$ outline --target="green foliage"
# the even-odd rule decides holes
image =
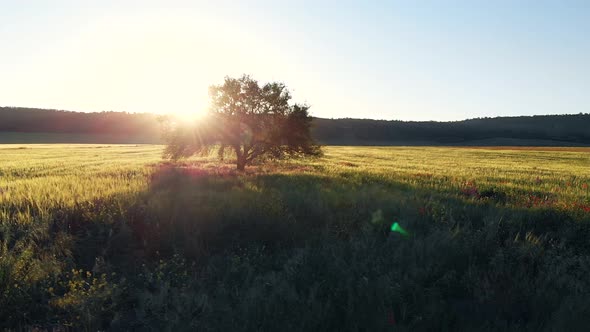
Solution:
[[[244,170],[245,166],[262,157],[283,158],[287,156],[321,155],[320,147],[313,142],[310,130],[312,120],[308,113],[308,106],[289,103],[291,96],[285,85],[281,83],[273,82],[261,86],[251,77],[245,75],[238,79],[226,77],[224,84],[210,87],[211,111],[192,125],[167,125],[163,134],[167,145],[164,151],[164,157],[175,160],[197,154],[208,154],[213,147],[217,147],[219,155],[223,155],[226,148],[234,150],[238,170]]]
[[[77,270],[73,269],[69,272],[65,273],[61,279],[56,282],[55,287],[50,287],[46,290],[53,297],[49,302],[50,307],[57,312],[54,315],[61,318],[56,322],[60,325],[91,330],[98,330],[109,326],[115,314],[115,308],[114,300],[118,295],[118,285],[109,283],[106,274],[96,276],[89,271]]]
[[[0,145],[0,329],[85,330],[326,331],[420,331],[443,330],[493,331],[584,330],[589,323],[590,265],[590,178],[587,172],[590,159],[588,152],[466,149],[452,148],[371,148],[327,147],[322,159],[277,161],[238,172],[231,165],[218,162],[215,153],[176,164],[159,162],[162,146],[47,146],[31,145],[21,149]],[[395,221],[408,232],[406,237],[390,230]]]

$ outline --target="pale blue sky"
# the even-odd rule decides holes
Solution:
[[[415,120],[454,120],[487,116],[550,114],[590,112],[590,1],[242,1],[0,1],[0,106],[24,106],[86,111],[114,110],[119,111],[193,114],[206,107],[208,85],[221,82],[225,75],[236,76],[247,72],[262,81],[281,80],[293,90],[296,101],[309,103],[314,116]]]

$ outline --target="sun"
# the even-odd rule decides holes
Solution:
[[[171,112],[171,116],[177,121],[187,124],[196,122],[203,119],[206,115],[209,108],[208,102],[202,101],[193,109],[187,110],[179,110],[175,112]]]
[[[185,112],[177,112],[172,114],[173,118],[182,123],[193,123],[200,120],[205,117],[206,111],[207,110],[199,110],[201,111]]]

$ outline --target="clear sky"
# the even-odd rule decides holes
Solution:
[[[222,82],[225,75],[236,76],[247,73],[262,81],[277,80],[285,82],[294,92],[295,101],[310,103],[313,116],[416,120],[456,120],[476,117],[590,112],[590,1],[354,1],[150,1],[52,1],[0,0],[0,106],[22,106],[87,111],[117,111],[196,114],[207,106],[207,86]]]

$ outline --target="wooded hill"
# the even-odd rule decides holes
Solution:
[[[590,145],[590,114],[570,115],[527,116],[513,117],[482,118],[451,122],[413,122],[358,119],[316,119],[315,124],[315,136],[318,140],[332,144],[407,145],[544,145]]]
[[[415,122],[360,119],[314,119],[313,135],[320,143],[335,145],[498,145],[567,146],[590,145],[590,114],[579,114],[575,115],[558,115],[482,118],[451,122]],[[118,112],[107,112],[89,113],[29,108],[7,107],[0,107],[0,143],[131,143],[135,144],[160,142],[160,126],[157,120],[157,115],[145,113],[137,114]]]

